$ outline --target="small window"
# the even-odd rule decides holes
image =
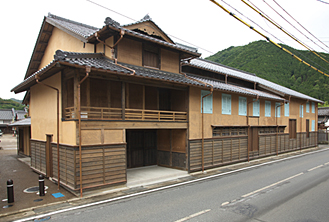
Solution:
[[[223,92],[222,97],[222,114],[224,114],[231,115],[231,95],[227,94],[224,94]]]
[[[241,115],[246,116],[247,114],[247,98],[245,97],[239,97],[239,115]]]
[[[312,126],[311,131],[315,131],[315,120],[312,120],[312,124],[311,128]]]
[[[213,130],[213,137],[221,137],[238,136],[243,136],[247,135],[247,127],[214,127]]]
[[[304,118],[303,117],[303,105],[300,105],[300,117]]]
[[[269,101],[265,101],[265,117],[271,117],[271,102]]]
[[[276,117],[280,117],[281,113],[281,103],[275,103],[275,115]]]
[[[312,113],[315,113],[315,104],[316,103],[312,102]]]
[[[306,113],[309,113],[309,109],[310,105],[308,101],[306,104]]]
[[[260,102],[258,99],[256,102],[254,98],[253,107],[253,116],[259,116],[260,114]]]
[[[285,116],[288,117],[289,117],[289,103],[287,103],[284,105],[285,111]]]
[[[203,113],[210,114],[212,114],[213,110],[213,94],[212,94],[208,96],[203,99]],[[201,105],[202,103],[202,97],[208,95],[210,92],[211,91],[201,90]],[[201,114],[202,112],[202,107],[200,104],[201,110]]]

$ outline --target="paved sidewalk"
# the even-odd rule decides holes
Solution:
[[[97,202],[132,194],[136,194],[145,191],[149,191],[153,189],[188,181],[228,172],[247,167],[254,166],[264,163],[292,156],[297,156],[301,154],[321,150],[328,149],[329,145],[319,145],[319,147],[302,150],[302,152],[298,151],[288,153],[277,156],[273,156],[255,160],[248,162],[244,162],[208,170],[204,173],[200,172],[193,173],[189,175],[180,175],[175,178],[170,178],[161,182],[157,179],[153,184],[148,180],[146,185],[142,182],[129,187],[123,185],[116,187],[86,191],[84,191],[82,198],[76,196],[62,188],[58,192],[57,185],[45,178],[45,184],[48,188],[45,196],[41,197],[34,193],[24,193],[23,190],[30,187],[38,186],[38,174],[32,171],[27,163],[23,162],[27,159],[22,156],[17,155],[16,150],[8,150],[4,149],[0,150],[0,178],[1,200],[7,199],[6,185],[6,181],[11,178],[14,182],[15,202],[11,204],[13,207],[5,208],[2,207],[9,205],[6,201],[2,201],[0,205],[0,221],[12,221],[19,218],[29,217],[54,211],[79,206],[84,204]],[[64,195],[63,197],[55,198],[52,194],[60,193]],[[0,139],[3,141],[3,137]],[[36,200],[43,199],[40,201]]]

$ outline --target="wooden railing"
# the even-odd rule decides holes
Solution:
[[[187,112],[171,111],[150,110],[134,109],[125,109],[125,113],[124,118],[126,120],[152,121],[187,121]],[[122,120],[122,108],[116,108],[94,107],[81,107],[81,119],[100,120]],[[74,111],[74,107],[65,108],[65,119],[78,119]]]

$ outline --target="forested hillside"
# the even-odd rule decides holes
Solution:
[[[24,108],[25,106],[16,100],[15,102],[13,99],[1,99],[0,97],[0,109],[10,109],[15,108],[15,110],[24,110]]]
[[[246,71],[253,73],[260,77],[284,86],[303,93],[323,101],[329,101],[329,78],[314,70],[302,63],[298,61],[291,56],[272,44],[265,41],[256,41],[244,46],[234,47],[230,47],[211,56],[206,59]],[[296,50],[286,45],[281,45],[302,59],[326,73],[329,74],[329,64],[319,58],[309,51]],[[329,54],[321,53],[317,53],[324,58],[329,61]]]

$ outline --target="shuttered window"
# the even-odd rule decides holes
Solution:
[[[303,105],[300,105],[300,117],[303,117]]]
[[[213,94],[212,94],[208,96],[203,99],[203,113],[212,114],[213,110]],[[210,92],[211,91],[201,90],[201,104],[202,102],[202,97],[208,95]],[[202,111],[202,106],[200,106],[201,108],[201,113]]]
[[[143,54],[143,66],[151,67],[156,68],[160,68],[159,64],[160,64],[159,50],[158,48],[151,45],[145,44],[144,43]]]
[[[315,113],[315,104],[316,103],[312,102],[312,113]]]
[[[289,103],[287,103],[284,105],[285,111],[285,116],[288,117],[289,117]]]
[[[296,129],[296,119],[290,119],[289,122],[289,138],[292,139],[296,139],[296,134],[297,136]]]
[[[253,104],[253,116],[259,116],[260,114],[260,102],[258,99],[256,102],[254,98],[255,103],[254,101]]]
[[[306,113],[309,113],[309,107],[310,105],[308,101],[306,104]]]
[[[265,101],[265,117],[271,117],[271,102],[269,101]]]
[[[276,117],[280,117],[281,113],[281,103],[275,103],[275,115]]]
[[[223,92],[222,97],[222,114],[224,114],[231,115],[231,95],[227,94],[224,94]]]
[[[239,97],[239,115],[241,115],[246,116],[247,114],[247,98],[245,97]]]

